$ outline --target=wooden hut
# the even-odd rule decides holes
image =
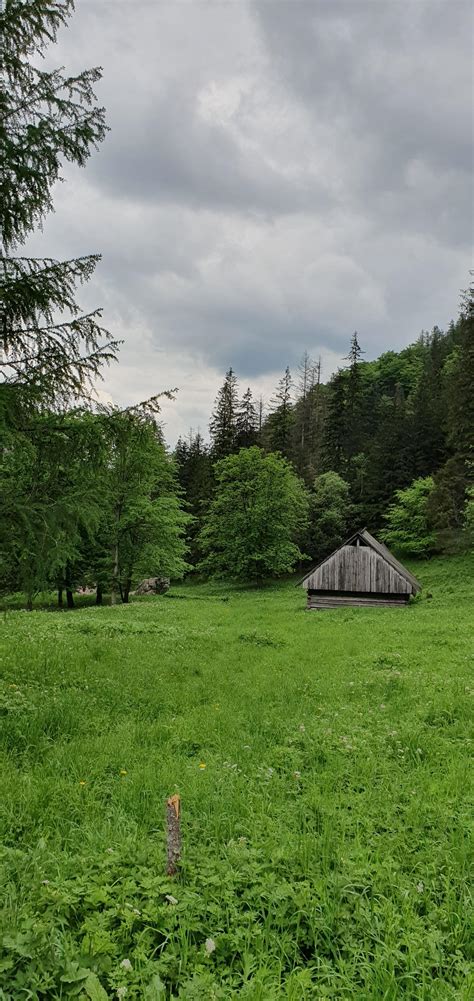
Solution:
[[[356,533],[338,549],[310,571],[300,584],[307,590],[307,608],[317,610],[350,606],[380,606],[405,605],[411,596],[420,590],[420,583],[390,552],[384,545],[377,540],[365,528]]]

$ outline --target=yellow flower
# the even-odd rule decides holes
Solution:
[[[120,775],[123,776],[127,775],[127,770],[123,769],[120,770]]]
[[[200,762],[199,765],[199,769],[204,770],[206,768],[206,764],[204,762]]]
[[[85,786],[87,784],[85,780],[80,780],[79,783],[80,786]]]

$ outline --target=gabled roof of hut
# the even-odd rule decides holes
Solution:
[[[314,573],[317,570],[330,560],[340,550],[347,546],[354,545],[358,539],[365,545],[370,547],[380,556],[398,573],[408,582],[411,584],[415,593],[421,590],[421,586],[417,579],[397,560],[386,546],[380,542],[365,528],[356,532],[340,546],[324,559],[314,566],[311,569],[299,583],[303,587],[306,582]]]

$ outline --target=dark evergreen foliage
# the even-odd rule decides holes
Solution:
[[[231,367],[226,374],[225,380],[218,394],[209,427],[212,445],[212,458],[216,461],[236,451],[237,447],[238,415],[238,401],[237,380]]]

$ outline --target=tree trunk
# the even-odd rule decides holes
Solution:
[[[26,608],[29,612],[33,610],[33,599],[31,594],[28,594],[27,597]]]
[[[115,605],[118,603],[119,583],[119,553],[118,540],[114,547],[113,556],[114,561],[113,564],[113,571],[111,595],[111,605]]]
[[[125,586],[123,590],[122,597],[122,602],[128,604],[129,602],[129,598],[131,587],[131,580],[129,577],[126,581]]]
[[[95,603],[97,606],[101,606],[103,602],[103,590],[101,585],[97,583],[96,590],[96,596]]]
[[[72,590],[71,569],[68,563],[65,570],[65,576],[66,596],[68,610],[74,608],[74,599]]]
[[[58,607],[62,608],[63,606],[63,590],[62,586],[58,588]]]

